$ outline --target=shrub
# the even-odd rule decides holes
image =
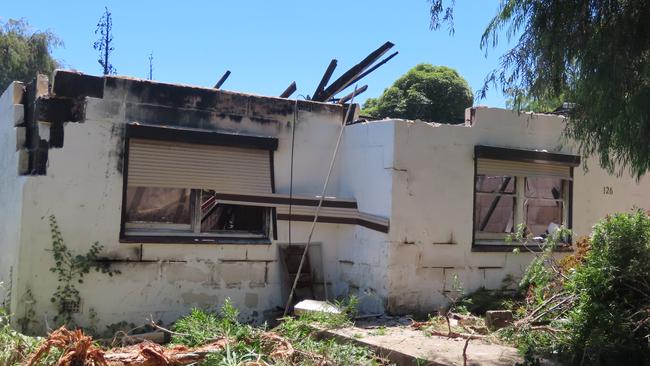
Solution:
[[[542,355],[570,365],[603,365],[618,364],[633,365],[650,364],[650,348],[648,342],[650,335],[650,215],[641,209],[633,212],[608,216],[595,225],[590,238],[577,240],[575,254],[559,261],[555,260],[552,251],[554,239],[547,239],[542,246],[543,252],[537,255],[528,267],[520,285],[527,293],[526,314],[515,323],[515,328],[504,331],[502,335],[515,343],[522,352]]]
[[[631,213],[610,215],[594,227],[590,245],[591,249],[586,255],[584,264],[576,268],[567,281],[566,288],[577,296],[576,304],[569,313],[569,323],[570,333],[568,349],[573,364],[648,364],[650,360],[648,341],[650,334],[650,215],[640,210]]]

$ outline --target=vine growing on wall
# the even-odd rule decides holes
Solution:
[[[60,322],[66,325],[72,325],[73,321],[73,314],[79,311],[81,300],[80,292],[75,285],[82,284],[84,276],[92,270],[112,276],[120,273],[120,271],[111,269],[108,263],[99,261],[99,253],[103,250],[103,246],[97,242],[93,243],[91,247],[87,253],[83,255],[77,254],[75,256],[65,243],[56,219],[54,215],[49,215],[49,222],[52,238],[52,254],[56,265],[49,270],[57,275],[58,284],[56,290],[50,300],[57,306],[57,316],[54,317],[55,322]]]

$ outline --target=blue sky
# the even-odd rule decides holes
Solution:
[[[455,34],[451,37],[446,30],[429,31],[429,3],[425,0],[388,1],[384,0],[331,1],[263,0],[235,1],[80,1],[4,1],[0,8],[0,20],[11,18],[24,18],[36,29],[49,29],[64,41],[64,47],[55,50],[54,54],[66,67],[92,74],[101,74],[97,52],[91,47],[97,37],[93,32],[106,4],[113,14],[115,52],[111,59],[119,74],[145,78],[148,74],[148,55],[154,53],[154,80],[211,87],[228,68],[233,73],[222,88],[264,95],[279,95],[294,79],[298,85],[298,94],[312,94],[330,60],[335,57],[340,62],[332,80],[386,41],[394,42],[399,55],[360,82],[370,87],[360,98],[376,97],[397,78],[419,62],[450,66],[458,70],[468,81],[474,91],[481,87],[486,74],[496,66],[498,57],[508,44],[504,41],[495,49],[489,50],[488,58],[479,47],[480,37],[485,26],[498,9],[498,0],[458,0],[455,13]],[[478,105],[505,106],[505,97],[492,89],[486,99],[475,101]]]

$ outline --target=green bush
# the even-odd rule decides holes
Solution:
[[[464,111],[473,104],[473,94],[467,81],[454,69],[444,66],[435,66],[428,64],[418,64],[394,82],[392,86],[386,89],[379,98],[369,98],[364,105],[363,114],[379,119],[387,117],[411,119],[419,119],[432,122],[455,123],[464,123]]]
[[[631,213],[610,215],[595,226],[591,240],[591,248],[583,265],[576,268],[575,272],[570,275],[565,287],[578,297],[575,305],[568,315],[569,321],[567,325],[570,331],[567,348],[570,355],[570,363],[598,365],[615,364],[629,364],[638,365],[650,363],[650,352],[648,344],[650,333],[650,218],[649,214],[640,210]]]

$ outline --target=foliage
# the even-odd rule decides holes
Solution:
[[[495,290],[489,290],[483,287],[482,287],[474,292],[463,297],[462,302],[466,310],[470,313],[476,315],[484,315],[487,310],[515,310],[522,298],[519,293],[505,289]]]
[[[636,364],[647,364],[650,360],[650,348],[647,341],[650,335],[650,214],[637,209],[631,213],[611,215],[600,221],[594,228],[591,238],[577,240],[574,254],[558,261],[548,249],[558,238],[551,238],[527,269],[520,285],[526,293],[527,308],[524,316],[515,322],[515,326],[502,332],[503,338],[513,342],[524,352],[543,355],[565,364],[579,365]]]
[[[115,67],[110,63],[109,58],[110,54],[114,51],[112,29],[112,14],[105,6],[105,11],[98,22],[95,34],[99,34],[100,38],[93,43],[93,48],[99,52],[99,57],[98,62],[101,66],[103,70],[103,74],[106,75],[115,74],[117,71]]]
[[[473,104],[473,94],[467,82],[456,70],[443,66],[433,66],[429,64],[419,64],[402,76],[377,99],[369,98],[362,113],[367,114],[375,118],[391,117],[409,119],[418,119],[429,121],[454,123],[463,122],[464,110]]]
[[[10,325],[10,316],[6,313],[4,309],[0,308],[0,365],[6,366],[23,365],[28,358],[42,343],[43,339],[39,337],[31,337],[20,333],[14,330]],[[33,366],[47,366],[55,364],[61,353],[53,351],[46,355],[38,362]]]
[[[650,360],[650,349],[648,343],[650,332],[650,215],[640,210],[631,213],[608,216],[594,227],[590,250],[586,256],[584,265],[577,268],[567,283],[567,288],[578,296],[577,304],[569,313],[568,317],[572,332],[570,339],[569,350],[574,357],[574,363],[601,364],[647,364]]]
[[[441,27],[442,23],[448,23],[448,29],[450,34],[454,34],[453,17],[453,9],[455,0],[450,0],[450,4],[446,6],[444,0],[429,0],[430,4],[430,14],[431,18],[430,27],[431,30],[437,30]]]
[[[340,365],[373,365],[378,363],[373,353],[367,348],[354,345],[349,343],[341,344],[332,339],[326,340],[318,340],[315,336],[314,322],[312,318],[303,316],[298,318],[285,318],[280,326],[276,329],[278,333],[287,338],[293,345],[297,349],[307,354],[319,355],[331,361],[329,364]],[[326,326],[336,324],[338,321],[328,321],[322,317],[320,325]],[[314,365],[323,364],[312,359],[300,364],[310,364]]]
[[[257,328],[242,324],[237,320],[238,312],[227,299],[217,315],[197,309],[192,310],[189,315],[176,321],[172,329],[175,333],[171,342],[192,346],[199,345],[223,337],[231,340],[222,352],[210,354],[200,365],[243,365],[249,362],[265,364],[306,365],[334,364],[339,365],[377,364],[374,355],[369,349],[349,344],[340,344],[332,340],[318,340],[315,336],[315,325],[324,328],[343,326],[350,324],[349,314],[353,313],[356,302],[353,298],[339,303],[345,315],[328,314],[316,316],[312,314],[296,318],[285,318],[279,326],[269,332],[265,327]],[[292,358],[283,360],[273,359],[264,340],[272,333],[289,342],[297,352]]]
[[[0,91],[4,91],[12,81],[31,81],[37,73],[50,74],[60,65],[51,55],[52,49],[63,44],[53,33],[47,31],[43,32],[31,30],[29,24],[23,19],[9,19],[5,24],[0,23]]]
[[[84,276],[89,273],[91,269],[112,276],[121,272],[110,269],[109,264],[98,261],[99,254],[104,247],[96,241],[85,255],[74,255],[65,243],[54,215],[49,215],[49,221],[52,238],[52,252],[55,263],[54,267],[50,267],[50,271],[56,274],[58,282],[57,288],[51,298],[51,302],[57,306],[57,316],[53,319],[66,325],[72,325],[73,319],[74,308],[80,304],[81,299],[79,291],[76,287],[76,284],[82,284]]]
[[[532,96],[530,96],[518,91],[509,90],[505,93],[508,97],[505,102],[507,108],[514,109],[523,112],[550,113],[555,111],[563,106],[563,102],[565,98],[563,94],[556,97],[550,97],[547,99],[542,99]]]
[[[12,365],[17,364],[26,358],[28,354],[34,350],[37,343],[38,343],[36,339],[20,334],[12,329],[9,323],[10,317],[6,314],[4,309],[0,308],[0,365]]]
[[[243,336],[243,333],[251,333],[247,326],[241,325],[238,321],[238,311],[232,304],[230,299],[226,299],[220,310],[219,314],[209,313],[199,309],[192,309],[189,315],[178,320],[174,323],[173,331],[177,333],[172,339],[173,343],[183,344],[192,347],[206,343],[217,336]]]
[[[499,87],[504,94],[512,96],[512,106],[519,111],[531,102],[568,101],[576,104],[571,112],[566,135],[577,140],[584,156],[597,155],[602,166],[612,172],[626,170],[640,178],[650,167],[650,147],[647,142],[650,132],[650,106],[647,102],[650,95],[650,30],[646,22],[650,15],[650,2],[646,0],[620,1],[601,1],[581,0],[567,1],[541,0],[503,0],[496,15],[487,26],[481,38],[481,48],[486,50],[497,45],[503,32],[508,40],[516,39],[516,44],[501,57],[497,68],[487,75],[484,85],[479,94],[483,98],[490,87]],[[430,9],[432,29],[437,29],[446,22],[453,31],[453,0],[446,4],[441,0],[430,0],[432,4]]]

